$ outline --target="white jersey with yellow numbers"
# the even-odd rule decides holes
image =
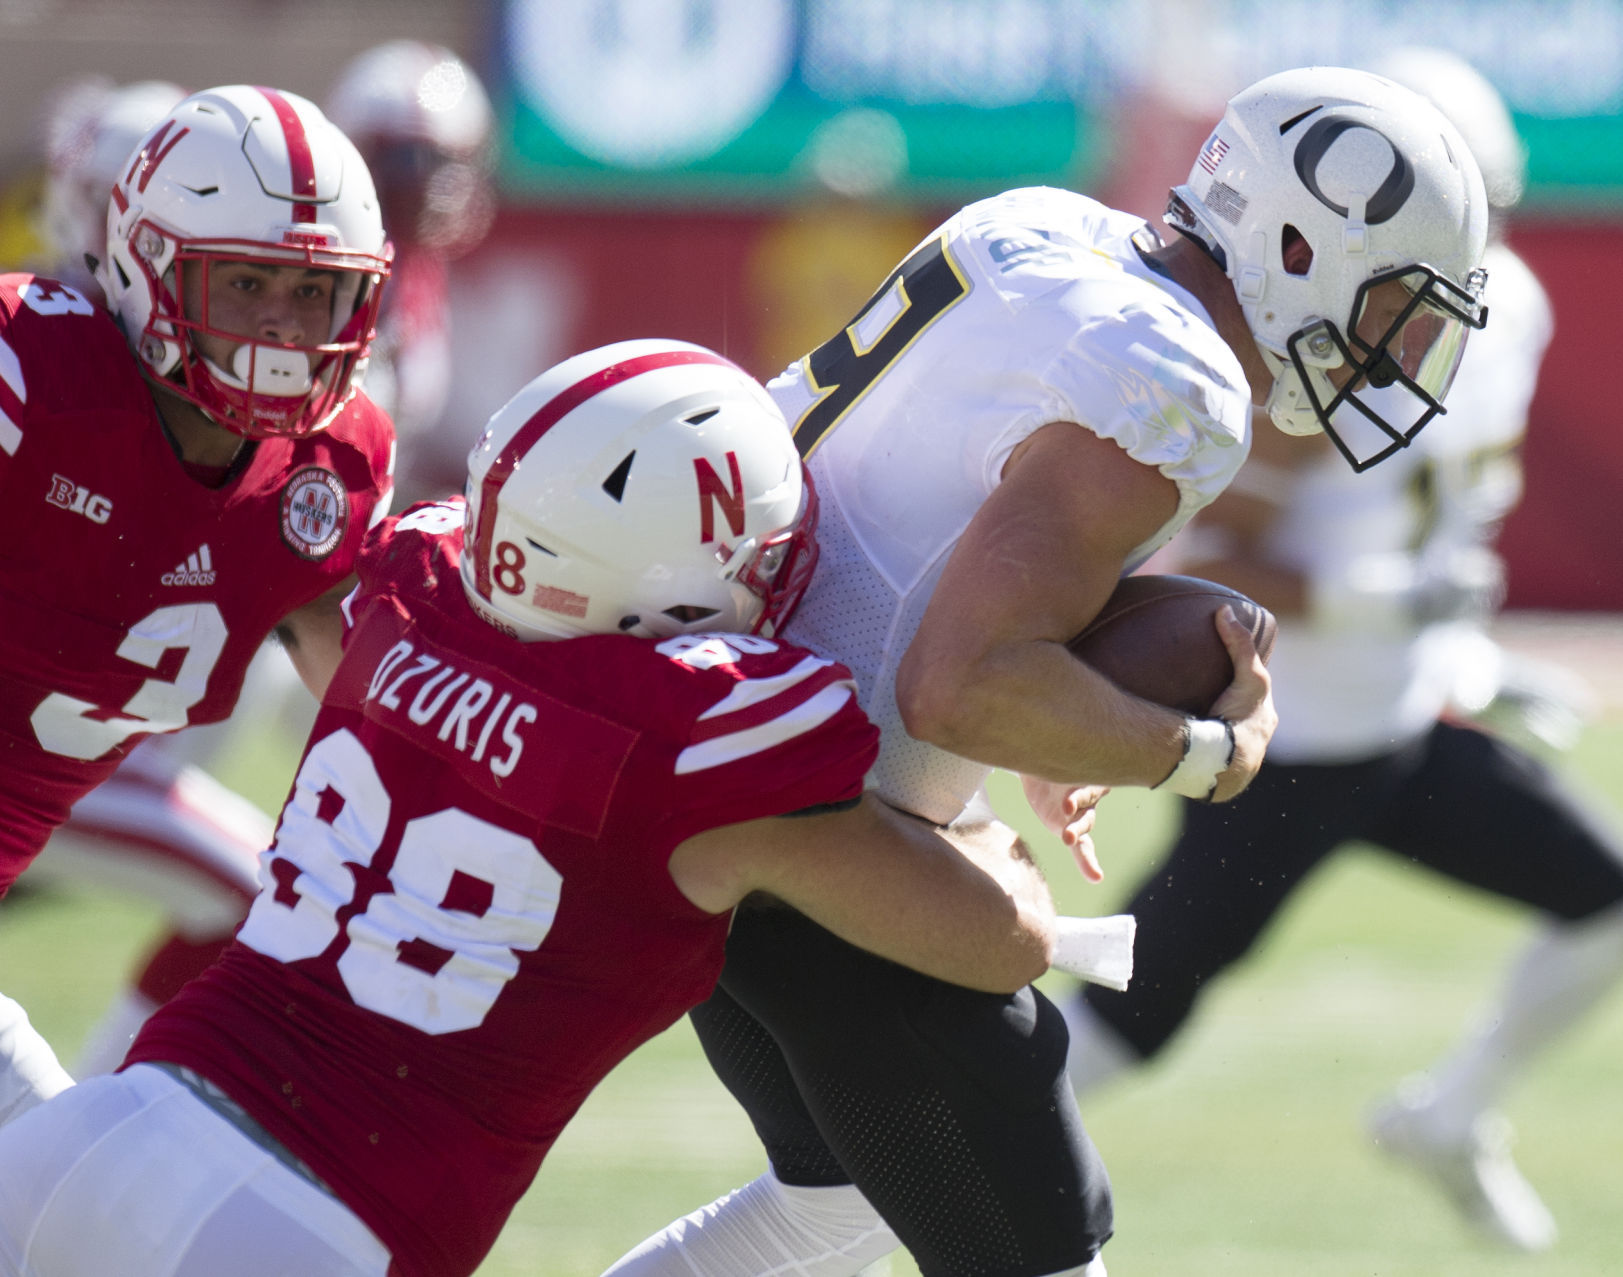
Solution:
[[[1503,520],[1520,498],[1522,481],[1518,455],[1542,357],[1552,335],[1551,309],[1545,292],[1528,267],[1506,246],[1494,245],[1487,252],[1489,323],[1471,335],[1442,414],[1426,426],[1412,445],[1363,474],[1354,474],[1339,456],[1328,453],[1305,471],[1296,472],[1264,548],[1268,559],[1294,567],[1312,579],[1333,580],[1407,564],[1418,572],[1457,553],[1489,549]],[[1463,620],[1425,625],[1402,622],[1371,608],[1367,627],[1341,616],[1335,625],[1302,621],[1281,624],[1270,666],[1280,725],[1268,749],[1271,762],[1336,764],[1387,753],[1431,729],[1461,677],[1463,663],[1479,659],[1485,647],[1479,623]]]
[[[909,738],[895,706],[894,677],[943,567],[970,519],[1000,481],[1002,468],[1017,444],[1049,422],[1078,422],[1174,480],[1181,499],[1175,515],[1131,555],[1128,570],[1144,561],[1229,483],[1249,448],[1249,389],[1238,360],[1194,297],[1147,266],[1134,242],[1157,243],[1143,221],[1077,194],[1049,187],[1013,190],[968,206],[927,237],[901,264],[848,327],[772,381],[769,388],[793,427],[822,499],[821,565],[789,632],[794,641],[839,659],[855,673],[863,705],[882,731],[882,749],[868,785],[894,804],[943,824],[958,815],[991,770]]]

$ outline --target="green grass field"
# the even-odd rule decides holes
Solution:
[[[1403,1074],[1426,1063],[1452,1039],[1493,985],[1530,922],[1518,912],[1351,848],[1308,884],[1256,954],[1211,991],[1190,1029],[1161,1063],[1086,1101],[1083,1114],[1113,1173],[1119,1234],[1105,1252],[1112,1277],[1456,1277],[1609,1277],[1623,1270],[1623,997],[1614,997],[1573,1038],[1558,1045],[1506,1105],[1521,1134],[1517,1156],[1563,1226],[1562,1243],[1549,1257],[1507,1256],[1474,1242],[1428,1186],[1380,1158],[1362,1136],[1363,1110]],[[563,1137],[481,1273],[482,1277],[590,1277],[649,1232],[760,1172],[764,1162],[747,1124],[709,1072],[685,1023],[647,1045],[601,1086]],[[66,1060],[120,981],[132,955],[155,932],[156,918],[128,901],[80,893],[23,895],[0,908],[0,987],[23,1002]],[[1053,839],[1034,837],[1064,910],[1111,913],[1165,840],[1170,810],[1158,795],[1122,790],[1102,808],[1097,837],[1108,881],[1088,889]],[[1623,769],[1623,721],[1592,728],[1571,763],[1590,789],[1614,792]],[[278,801],[287,773],[257,757],[230,779],[269,805]],[[1007,783],[994,796],[1011,816],[1023,804]],[[902,1256],[890,1264],[891,1277],[918,1271]],[[1537,847],[1528,847],[1528,873],[1538,873]],[[1050,993],[1066,988],[1063,978],[1047,977]]]

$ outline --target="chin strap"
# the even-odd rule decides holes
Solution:
[[[1287,435],[1300,437],[1323,433],[1324,426],[1313,406],[1299,371],[1290,363],[1257,342],[1257,348],[1269,370],[1274,374],[1274,383],[1263,406],[1274,426]]]

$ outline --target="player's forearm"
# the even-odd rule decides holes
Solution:
[[[951,841],[928,823],[895,812],[869,796],[860,808],[837,817],[796,820],[785,835],[812,838],[804,853],[774,857],[768,881],[760,877],[757,883],[851,943],[934,977],[983,991],[1006,993],[1019,989],[1047,969],[1053,948],[1053,908],[1046,885],[1007,827],[996,825],[954,833]]]
[[[943,834],[973,867],[996,881],[1015,906],[1016,914],[1009,965],[1010,991],[1030,982],[1048,968],[1054,956],[1056,909],[1046,881],[1031,857],[1025,842],[1006,826],[996,823],[985,826],[943,830]]]
[[[995,767],[1064,783],[1152,787],[1178,764],[1183,750],[1182,715],[1123,693],[1056,643],[1030,642],[1000,648],[960,674],[918,680],[905,698],[899,686],[898,702],[910,734],[957,755]]]

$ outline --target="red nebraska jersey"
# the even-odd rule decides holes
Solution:
[[[174,1061],[213,1079],[313,1170],[388,1246],[402,1275],[448,1277],[474,1271],[561,1130],[598,1081],[629,1052],[708,996],[720,971],[729,915],[707,915],[682,896],[667,872],[672,849],[701,830],[857,798],[878,745],[844,668],[772,640],[729,634],[654,641],[616,634],[524,644],[497,631],[467,606],[460,578],[461,500],[416,508],[369,538],[344,658],[326,698],[261,875],[262,890],[231,949],[147,1023],[126,1061]]]
[[[235,703],[249,661],[278,620],[348,577],[366,528],[385,512],[391,489],[393,431],[387,416],[359,395],[327,430],[307,440],[262,439],[241,472],[217,490],[189,478],[167,441],[147,384],[114,319],[63,284],[26,274],[0,275],[0,508],[7,509],[13,530],[0,547],[0,805],[0,895],[11,884],[78,798],[103,780],[144,735],[225,718]]]

